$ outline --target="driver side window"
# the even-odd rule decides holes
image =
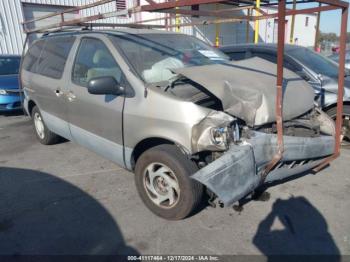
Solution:
[[[100,40],[92,38],[83,38],[80,44],[73,67],[72,80],[75,84],[86,87],[89,81],[94,78],[104,76],[113,76],[119,83],[121,80],[122,72],[106,45]]]

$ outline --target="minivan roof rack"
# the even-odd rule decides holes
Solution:
[[[258,20],[274,18],[278,20],[277,55],[276,103],[275,108],[277,132],[277,152],[272,161],[266,166],[264,174],[265,177],[283,157],[284,146],[283,139],[283,117],[282,113],[283,79],[283,67],[285,36],[285,20],[286,16],[290,16],[294,17],[299,14],[307,14],[333,10],[341,10],[341,24],[339,46],[339,62],[338,93],[336,123],[336,129],[335,133],[336,141],[333,155],[324,160],[316,169],[319,170],[325,166],[340,155],[342,124],[345,66],[345,57],[348,11],[349,3],[341,0],[223,0],[173,0],[158,2],[151,0],[144,0],[148,3],[142,6],[140,1],[134,1],[140,4],[123,10],[110,12],[68,20],[64,20],[64,14],[83,10],[108,3],[114,2],[116,0],[100,0],[92,3],[67,9],[63,11],[47,15],[23,22],[23,31],[28,34],[48,31],[53,29],[62,30],[66,27],[73,26],[80,26],[84,27],[84,24],[103,19],[114,17],[131,17],[133,13],[147,12],[164,13],[164,16],[157,18],[142,20],[136,20],[132,23],[118,24],[113,25],[116,27],[126,26],[131,27],[138,23],[140,26],[155,27],[159,27],[159,25],[149,25],[144,23],[164,21],[160,24],[167,30],[176,28],[200,25],[219,24],[245,21],[249,29],[249,23],[254,21],[258,28]],[[56,16],[60,16],[60,22],[37,28],[29,28],[30,25],[40,20],[44,20]],[[215,4],[217,8],[214,10],[200,10],[199,5]],[[267,13],[260,7],[277,7],[276,12],[272,13]],[[309,4],[306,8],[299,9],[299,6],[306,3],[313,3],[318,5],[312,8]],[[199,20],[194,21],[191,17],[211,17],[212,19]],[[246,15],[237,15],[236,11],[241,11],[243,10],[249,10]],[[286,9],[286,4],[293,4],[293,9]],[[185,17],[190,18],[182,22],[178,17]],[[317,26],[316,33],[315,44],[317,39],[319,30]],[[255,35],[258,40],[258,33]],[[218,6],[224,6],[222,9]]]
[[[36,31],[36,33],[43,33],[43,36],[47,36],[53,34],[53,33],[70,32],[79,30],[84,31],[88,30],[92,30],[95,28],[100,28],[107,29],[112,28],[112,29],[124,27],[139,29],[149,29],[160,28],[164,28],[164,26],[160,25],[136,24],[138,23],[122,24],[124,23],[82,23],[72,26],[65,26],[61,28],[50,30],[44,30]]]

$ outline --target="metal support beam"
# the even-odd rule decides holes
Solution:
[[[249,42],[250,36],[249,38],[250,30],[250,22],[247,18],[246,23],[246,43],[250,43]],[[248,9],[247,12],[247,16],[250,17],[251,13],[251,9]]]
[[[196,10],[178,9],[180,8],[173,9],[157,10],[153,12],[157,12],[164,13],[179,14],[189,16],[194,16],[199,17],[197,16],[217,17],[228,17],[232,18],[233,17],[232,12],[237,11],[248,9],[252,9],[255,7],[250,5],[248,6],[244,6],[227,9],[223,9],[210,11],[206,10]]]
[[[278,7],[278,31],[277,54],[277,83],[275,111],[276,116],[277,136],[277,152],[271,161],[266,167],[263,176],[263,181],[271,170],[281,159],[283,155],[284,148],[283,139],[283,117],[282,113],[283,103],[283,72],[284,56],[285,34],[285,25],[286,9],[285,11],[286,5],[285,0],[279,0]]]
[[[202,4],[218,3],[223,1],[221,0],[177,0],[179,1],[164,2],[151,5],[147,5],[141,6],[141,10],[139,11],[148,11],[150,12],[164,9],[168,9],[172,8],[188,6]]]
[[[337,107],[336,130],[336,136],[335,153],[338,154],[340,153],[341,139],[340,140],[342,130],[342,126],[343,104],[344,89],[345,67],[345,58],[346,46],[347,28],[348,12],[348,8],[342,9],[341,28],[339,43],[340,44],[339,53],[339,64],[338,87]]]
[[[340,8],[348,8],[348,4],[349,5],[347,2],[338,0],[318,0],[314,2],[324,3],[325,4],[334,6]]]
[[[340,154],[341,142],[342,137],[343,111],[344,82],[345,72],[345,63],[346,41],[347,29],[348,11],[348,7],[342,9],[341,24],[340,36],[339,41],[339,61],[338,84],[337,105],[336,120],[335,127],[336,125],[335,136],[335,141],[334,154],[321,163],[319,166],[313,170],[317,172],[326,166],[333,160],[337,158]]]
[[[257,16],[234,16],[231,18],[220,19],[210,20],[206,20],[198,22],[187,23],[183,23],[178,26],[182,27],[200,25],[205,25],[221,23],[228,23],[244,21],[249,20],[253,21],[271,18],[278,18],[278,13],[274,13],[272,14],[263,15]],[[338,7],[330,6],[324,6],[320,7],[310,8],[298,10],[289,10],[285,12],[285,16],[301,14],[308,14],[320,11],[326,11],[339,9]],[[139,21],[142,22],[148,22],[158,20],[160,19],[151,19],[149,20]],[[175,26],[171,26],[169,27],[173,27]]]
[[[26,29],[25,25],[29,24],[30,23],[46,19],[52,17],[60,15],[62,17],[62,21],[64,21],[63,16],[66,12],[67,13],[84,10],[87,9],[97,6],[112,2],[115,0],[101,0],[99,1],[85,5],[80,6],[66,9],[63,11],[50,14],[33,19],[25,21],[22,24],[24,25],[24,29]]]

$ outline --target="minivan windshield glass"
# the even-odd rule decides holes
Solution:
[[[175,34],[161,34],[141,34],[137,35],[131,34],[126,34],[112,37],[112,40],[116,47],[122,52],[139,76],[147,83],[154,83],[169,80],[177,75],[171,70],[185,67],[205,65],[228,62],[229,58],[220,51],[213,48],[201,41],[191,36]]]
[[[329,59],[310,50],[306,48],[294,48],[292,49],[287,51],[288,54],[299,61],[317,74],[319,74],[334,78],[338,77],[338,65],[334,62]]]
[[[18,74],[19,72],[20,62],[20,58],[18,57],[0,57],[0,75],[9,75]]]

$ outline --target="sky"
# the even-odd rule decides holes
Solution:
[[[338,35],[339,35],[340,29],[341,15],[341,11],[339,10],[335,10],[337,11],[329,11],[321,13],[320,24],[320,30],[321,32],[330,33],[330,32],[335,33]],[[350,17],[348,17],[347,31],[349,32],[350,30]]]
[[[329,11],[321,12],[320,27],[321,32],[330,33],[336,33],[338,36],[340,31],[341,11],[340,10],[336,10],[334,11]],[[302,8],[308,8],[318,6],[318,4],[300,4],[299,6],[300,10]],[[350,32],[350,16],[348,19],[347,31]],[[291,6],[287,6],[287,8],[291,8]],[[347,0],[342,0],[345,1],[349,1]]]

